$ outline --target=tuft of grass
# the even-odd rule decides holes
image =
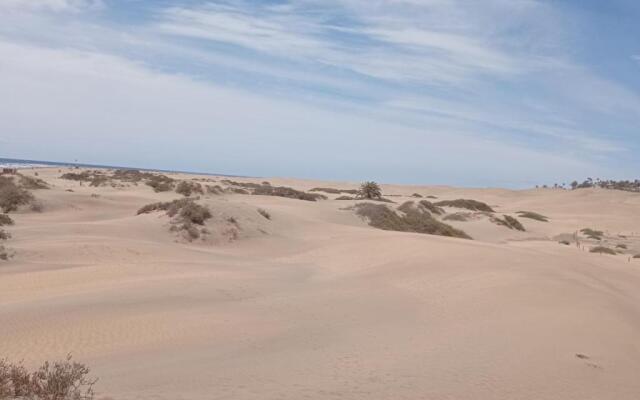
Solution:
[[[627,245],[625,244],[618,244],[617,243],[616,248],[624,249],[628,249]]]
[[[523,225],[515,218],[508,215],[504,215],[502,220],[501,219],[497,217],[493,217],[491,220],[495,223],[506,227],[510,229],[515,229],[521,231],[525,231],[525,229]]]
[[[359,203],[355,205],[356,214],[368,220],[369,225],[379,229],[395,231],[420,233],[452,237],[470,239],[472,238],[464,232],[439,221],[434,218],[427,212],[408,206],[403,207],[406,211],[404,217],[398,214],[384,205],[369,203]]]
[[[49,185],[45,181],[41,179],[25,175],[19,174],[20,180],[20,185],[25,189],[30,190],[49,189]]]
[[[7,261],[11,256],[11,255],[7,249],[2,245],[0,245],[0,260],[5,261]],[[0,399],[2,398],[0,395]]]
[[[590,249],[591,254],[592,253],[597,253],[604,254],[615,255],[617,254],[616,251],[607,247],[601,246],[597,246]]]
[[[0,226],[9,226],[14,224],[14,222],[12,218],[10,218],[10,216],[6,214],[0,214]]]
[[[545,216],[541,214],[535,212],[525,211],[518,211],[517,213],[519,217],[523,218],[527,218],[543,222],[549,222],[548,217]]]
[[[569,241],[565,240],[562,240],[558,242],[561,244],[566,245],[567,245],[567,246],[571,244]]]
[[[47,361],[35,371],[28,371],[21,363],[15,364],[0,358],[0,399],[61,400],[90,400],[94,398],[93,387],[98,380],[89,377],[90,370],[86,365],[72,361],[72,357],[69,354],[65,360],[51,363]]]
[[[258,195],[273,196],[289,198],[302,200],[309,201],[316,201],[321,199],[326,200],[327,198],[325,195],[313,193],[309,193],[301,191],[288,187],[276,187],[264,185],[258,187],[253,190],[253,195]]]
[[[199,238],[201,231],[195,225],[203,226],[207,220],[213,216],[208,208],[199,204],[192,198],[183,198],[168,202],[152,203],[144,206],[138,210],[137,215],[144,214],[160,211],[165,211],[167,216],[172,217],[170,231],[175,232],[184,232],[185,236],[189,241]]]
[[[440,207],[439,207],[435,204],[427,200],[421,200],[419,203],[420,206],[432,213],[438,215],[444,214],[444,210]]]
[[[34,196],[28,191],[23,188],[16,185],[12,178],[0,177],[0,208],[4,214],[17,210],[21,206],[31,204],[34,200]]]
[[[258,213],[268,220],[271,220],[271,215],[265,210],[261,208],[257,210]]]
[[[353,197],[349,196],[340,196],[336,198],[334,199],[336,200],[357,200]]]
[[[337,189],[333,188],[317,187],[318,188],[313,188],[308,191],[313,192],[323,192],[331,194],[340,194],[344,193],[351,194],[357,194],[359,190],[351,189]]]
[[[451,214],[450,214],[443,217],[443,220],[450,221],[452,221],[465,222],[469,220],[469,213],[459,212]]]
[[[603,231],[596,230],[589,228],[585,228],[580,230],[580,232],[584,234],[589,238],[597,240],[601,240],[604,235]]]
[[[196,182],[182,181],[176,186],[175,191],[176,193],[181,194],[187,197],[191,196],[193,193],[204,194],[203,188],[201,184]]]
[[[433,203],[437,206],[446,207],[461,208],[470,210],[474,211],[495,212],[490,206],[485,203],[478,201],[470,199],[457,199],[455,200],[446,200]]]
[[[2,229],[0,229],[0,240],[7,240],[11,238],[11,234],[8,232]]]
[[[420,194],[418,193],[414,193],[410,196],[413,197],[417,198],[421,198],[424,197]]]

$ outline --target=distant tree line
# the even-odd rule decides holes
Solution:
[[[546,185],[541,186],[545,188],[564,189],[569,189],[573,190],[587,188],[598,188],[620,190],[634,192],[640,192],[640,180],[602,180],[598,178],[594,179],[589,177],[582,182],[575,181],[575,180],[568,185],[565,183],[559,184],[557,183],[552,186]],[[540,187],[539,185],[536,185],[536,189]]]

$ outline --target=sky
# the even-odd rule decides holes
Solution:
[[[316,179],[519,188],[593,178],[640,179],[640,2],[635,0],[224,0],[0,0],[0,157],[89,163],[255,176],[299,177]]]

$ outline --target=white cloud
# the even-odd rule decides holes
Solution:
[[[47,11],[60,12],[76,12],[87,9],[98,8],[103,6],[102,0],[2,0],[0,3],[0,10],[19,12]]]

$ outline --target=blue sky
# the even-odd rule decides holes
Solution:
[[[522,187],[592,177],[638,179],[640,156],[640,2],[629,0],[357,0],[289,1],[1,0],[0,13],[0,157],[71,161],[260,176],[285,176],[345,180],[375,179],[384,182]]]

